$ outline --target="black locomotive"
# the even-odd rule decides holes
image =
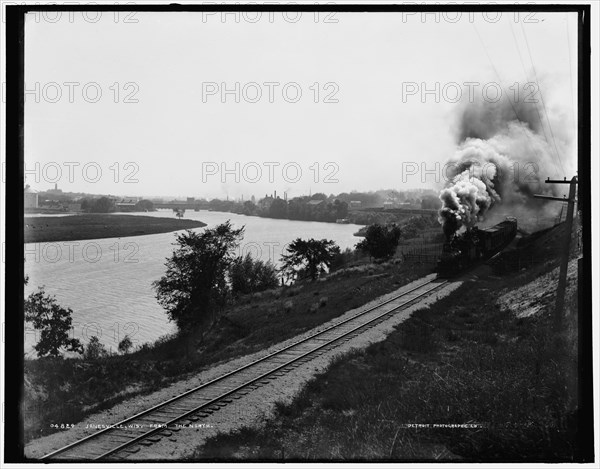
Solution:
[[[459,235],[454,235],[452,239],[444,244],[441,256],[438,261],[436,270],[440,276],[450,276],[459,272],[468,266],[479,260],[487,259],[500,251],[513,240],[517,232],[517,220],[513,218],[508,219],[494,226],[485,229],[481,229],[474,227]]]

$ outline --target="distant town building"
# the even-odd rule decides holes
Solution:
[[[355,201],[350,201],[350,208],[360,208],[363,202],[354,200]]]
[[[33,189],[28,185],[24,188],[24,209],[34,208],[38,208],[38,192]]]
[[[125,212],[134,211],[136,207],[137,201],[138,203],[138,198],[126,197],[122,198],[119,202],[115,202],[115,207],[117,211]]]
[[[118,212],[119,211],[125,212],[130,211],[134,211],[136,204],[134,203],[116,203],[115,206]]]
[[[50,194],[62,194],[62,190],[57,188],[59,187],[58,186],[56,182],[54,188],[55,189],[51,189],[47,191],[46,192]]]
[[[395,207],[395,203],[392,201],[384,201],[383,206],[384,209],[391,209]]]

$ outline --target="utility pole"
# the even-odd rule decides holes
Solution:
[[[567,279],[567,275],[573,224],[574,210],[578,180],[576,175],[569,181],[565,178],[562,180],[551,180],[548,178],[544,183],[553,184],[570,184],[569,197],[567,199],[556,197],[540,195],[533,195],[537,198],[547,199],[568,202],[566,223],[566,228],[564,246],[560,267],[559,280],[557,291],[554,319],[554,328],[556,332],[561,331]]]

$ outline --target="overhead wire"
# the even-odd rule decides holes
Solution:
[[[502,86],[503,81],[494,63],[489,54],[486,46],[477,28],[474,23],[472,23],[473,27],[482,46],[485,54],[487,58],[499,81],[499,84]],[[521,120],[515,107],[513,103],[509,97],[508,101],[514,113],[517,120],[519,121]],[[524,132],[527,138],[531,143],[531,137],[528,132]],[[544,126],[541,120],[541,116],[538,111],[538,116],[539,116],[543,131]],[[544,131],[544,136],[548,145],[550,146],[550,143],[548,141]]]
[[[521,23],[521,27],[527,48],[535,79],[538,84],[540,96],[540,102],[541,100],[543,110],[547,120],[555,151],[562,171],[565,172],[556,143],[556,141],[550,120],[549,119],[545,103],[541,89],[537,76],[534,63],[532,57],[531,51],[529,45],[528,39],[522,24]]]
[[[489,54],[486,46],[477,28],[473,22],[472,24],[474,29],[484,50],[484,52],[494,71],[499,81],[499,85],[502,86],[502,80],[499,73],[492,60]],[[509,103],[517,119],[520,120],[518,113],[511,100],[509,98]]]
[[[510,29],[520,61],[522,68],[528,83],[532,82],[531,81],[524,62],[521,52],[512,24],[509,19],[509,25]],[[535,98],[533,102],[534,103],[536,111],[544,138],[549,147],[551,146],[546,133],[545,126]],[[557,173],[558,176],[558,170]]]

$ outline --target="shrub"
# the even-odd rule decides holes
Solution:
[[[229,278],[233,294],[246,294],[258,292],[277,287],[278,283],[277,272],[275,267],[270,261],[264,262],[258,259],[254,260],[249,253],[244,257],[240,256],[233,260],[229,268]]]
[[[99,340],[98,336],[92,336],[86,347],[84,354],[84,358],[92,360],[100,358],[106,358],[109,354],[105,347]]]
[[[356,245],[357,249],[366,252],[375,259],[388,259],[394,255],[400,239],[401,231],[397,224],[386,225],[375,224],[368,227],[364,239]]]
[[[133,346],[133,344],[131,340],[128,335],[124,335],[126,336],[119,342],[118,347],[118,351],[125,354],[129,352],[129,351]]]

